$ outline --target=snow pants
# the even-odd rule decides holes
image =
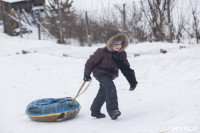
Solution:
[[[118,102],[117,91],[113,81],[112,81],[111,77],[107,76],[103,76],[97,80],[100,82],[100,87],[98,92],[91,106],[91,110],[92,112],[97,114],[100,113],[101,108],[106,101],[106,108],[109,115],[111,116],[114,110],[118,110]]]

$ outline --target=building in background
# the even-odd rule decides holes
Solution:
[[[17,34],[13,31],[17,28],[18,28],[19,23],[18,20],[19,19],[18,14],[17,16],[19,10],[20,11],[19,14],[20,13],[23,18],[23,16],[27,19],[25,15],[24,16],[24,12],[32,16],[33,20],[35,19],[35,16],[37,16],[38,12],[44,12],[45,0],[0,0],[0,20],[3,20],[4,29],[4,33],[6,33],[12,36],[16,35]]]

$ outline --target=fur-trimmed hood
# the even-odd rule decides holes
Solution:
[[[108,40],[106,46],[108,50],[109,51],[113,52],[114,51],[112,47],[113,44],[114,46],[115,42],[124,41],[125,41],[125,44],[123,44],[121,50],[120,48],[119,52],[125,51],[124,50],[130,43],[129,37],[125,34],[120,32],[119,30],[111,30],[108,34]]]

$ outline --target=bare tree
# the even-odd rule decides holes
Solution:
[[[76,40],[77,38],[80,44],[80,46],[84,46],[84,44],[87,40],[86,30],[85,26],[86,24],[85,23],[85,19],[86,18],[82,17],[82,15],[78,15],[76,21],[75,26],[74,24],[75,28],[74,36]]]
[[[143,12],[152,30],[152,33],[155,38],[154,40],[157,41],[162,41],[166,40],[167,41],[172,42],[172,38],[173,34],[172,27],[173,27],[171,13],[172,11],[176,0],[146,0],[148,1],[141,0],[141,4]],[[169,28],[166,28],[167,27]]]
[[[177,24],[178,22],[176,29],[175,34],[174,32],[175,36],[175,40],[176,38],[179,44],[180,43],[183,37],[184,40],[183,36],[184,38],[183,33],[185,30],[185,28],[188,22],[186,20],[185,16],[181,11],[181,13],[178,17],[178,21]]]
[[[190,0],[191,9],[192,9],[193,24],[193,30],[194,36],[196,39],[196,43],[198,44],[199,43],[200,35],[200,21],[198,16],[197,9],[199,7],[197,7],[199,4],[199,0]]]
[[[147,22],[143,15],[142,9],[138,6],[137,6],[135,2],[131,2],[133,3],[131,5],[127,7],[129,12],[127,12],[127,18],[126,16],[127,20],[126,19],[128,27],[127,29],[127,33],[129,36],[131,40],[132,41],[136,43],[139,42],[143,42],[149,40],[147,39],[152,40],[148,37],[149,35],[148,30],[149,32],[148,26],[146,24]]]
[[[126,14],[125,9],[126,5],[125,4],[121,5],[114,4],[115,10],[116,8],[119,12],[121,16],[121,20],[120,18],[121,22],[120,25],[122,26],[120,26],[124,33],[125,31],[126,33],[127,28],[126,27]],[[117,16],[113,14],[112,16]]]
[[[100,18],[96,19],[97,18],[93,19],[90,19],[91,33],[91,35],[93,43],[105,43],[107,40],[107,32],[111,29],[117,29],[115,28],[121,29],[120,22],[118,22],[122,19],[119,19],[118,12],[116,15],[116,10],[112,9],[107,10],[107,9],[104,8],[103,13],[102,11],[102,16]]]
[[[168,33],[168,38],[169,42],[172,42],[173,40],[173,29],[172,16],[171,15],[176,2],[174,1],[176,0],[168,0],[166,1],[167,5],[166,3],[167,9],[167,19],[168,27],[168,31],[169,35]]]

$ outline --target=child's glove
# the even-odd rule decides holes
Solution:
[[[83,80],[86,81],[90,81],[91,80],[91,76],[89,74],[85,73],[84,72],[84,76]]]
[[[137,84],[137,83],[133,85],[132,84],[129,90],[130,91],[132,91],[136,88]]]

